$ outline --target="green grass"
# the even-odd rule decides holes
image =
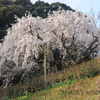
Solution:
[[[14,98],[10,100],[13,100],[18,99],[18,100],[22,99],[20,100],[29,100],[29,98],[32,94],[29,92],[25,92],[27,93],[22,93],[21,95],[13,97]]]
[[[52,88],[59,88],[63,86],[64,85],[70,85],[71,83],[75,83],[73,82],[80,80],[77,78],[73,79],[69,79],[64,81],[65,82],[54,83],[51,87],[51,85],[48,86],[44,89],[39,92],[46,90],[48,90]],[[29,96],[33,95],[29,92],[25,92],[19,95],[14,96],[13,99],[10,100],[13,100],[17,99],[18,100],[18,99],[25,100],[29,100]],[[10,99],[3,99],[5,100],[9,100]]]
[[[52,88],[59,88],[61,90],[58,92],[61,92],[63,90],[61,89],[60,88],[65,85],[67,85],[67,87],[71,85],[73,83],[77,81],[79,81],[79,79],[77,78],[74,79],[70,79],[66,80],[63,82],[55,83],[51,86],[52,85],[47,86],[46,88],[42,90],[37,92],[38,93],[39,93],[45,90],[46,91]],[[28,92],[25,92],[19,95],[14,96],[11,100],[29,100],[29,97],[33,95],[35,95]],[[85,79],[83,78],[85,77],[81,77],[81,80]],[[64,96],[65,96],[65,94],[61,95]],[[3,99],[6,100],[10,100],[8,99]],[[52,98],[51,97],[51,99],[52,99]]]

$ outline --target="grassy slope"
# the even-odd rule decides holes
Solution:
[[[28,96],[27,99],[24,98],[25,96],[22,97],[22,96],[11,99],[12,100],[84,100],[82,99],[87,100],[100,100],[100,74],[99,74],[93,78],[88,78],[77,80],[76,78],[76,82],[74,79],[75,82],[72,82],[72,84],[68,84],[71,82],[68,83],[68,80],[66,81],[67,83],[56,83],[52,86],[54,87],[46,90],[44,90],[40,91]],[[98,59],[95,59],[95,62],[100,63],[100,58],[96,58]]]
[[[97,76],[93,78],[85,78],[87,79],[77,81],[68,86],[69,85],[64,84],[66,85],[61,86],[61,88],[52,88],[48,90],[43,90],[45,91],[38,92],[34,94],[32,95],[34,96],[30,96],[30,100],[62,100],[60,99],[67,100],[80,100],[82,99],[87,100],[91,99],[90,100],[92,99],[93,100],[93,98],[96,100],[100,100],[100,91],[99,93],[100,89],[100,75]],[[71,90],[72,92],[72,93],[70,92]],[[93,91],[95,92],[92,92]]]
[[[74,82],[70,85],[67,85],[67,83],[62,86],[58,87],[55,87],[50,89],[44,90],[37,92],[36,92],[28,97],[30,98],[28,99],[22,99],[18,97],[15,99],[11,99],[14,100],[84,100],[82,99],[87,100],[100,100],[100,91],[99,93],[100,89],[100,75],[95,76],[97,77],[92,78],[88,78],[81,80],[77,80],[79,81]],[[70,92],[71,91],[73,92]]]

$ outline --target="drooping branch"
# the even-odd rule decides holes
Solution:
[[[94,44],[98,41],[98,37],[94,36],[92,32],[92,36],[96,39],[91,43],[90,44],[89,46],[86,50],[86,51],[85,55],[78,60],[75,64],[75,65],[78,64],[87,58],[89,58],[92,52],[93,54],[98,51],[95,51],[96,47],[97,49],[98,44],[97,44],[93,47]]]
[[[75,55],[78,56],[76,54],[77,50],[76,49],[77,45],[74,44],[75,40],[74,38],[75,34],[74,34],[72,38],[71,43],[70,45],[66,47],[65,44],[67,40],[67,38],[64,38],[63,32],[62,34],[62,39],[61,39],[63,46],[66,50],[67,56],[66,54],[66,58],[62,59],[64,60],[67,61],[65,60],[69,61],[68,67],[70,65],[71,65],[70,61],[72,60],[76,63],[74,64],[78,64],[84,60],[89,59],[91,54],[93,53],[93,54],[97,52],[95,49],[96,49],[98,45],[97,43],[94,47],[93,45],[98,41],[98,37],[94,36],[92,32],[92,35],[94,38],[95,38],[93,42],[91,43],[90,44],[88,48],[86,49],[85,54],[82,58],[81,55],[77,62],[75,62],[74,58],[75,60]],[[82,53],[79,54],[82,55]],[[77,59],[76,58],[76,60],[77,60]]]
[[[73,56],[74,57],[76,53],[76,45],[74,44],[75,38],[74,39],[75,33],[74,33],[72,37],[71,44],[70,45],[66,47],[65,45],[67,40],[67,38],[64,38],[64,34],[62,32],[62,37],[61,41],[64,48],[66,49],[66,54],[67,52],[66,58],[62,59],[63,60],[66,62],[67,60],[69,63],[67,67],[69,67],[70,63],[71,64],[70,60],[73,60],[74,62],[74,60]],[[62,60],[62,62],[63,62],[63,61]]]

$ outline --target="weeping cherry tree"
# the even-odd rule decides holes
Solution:
[[[44,54],[43,50],[45,45],[46,53],[46,62],[47,68],[51,68],[56,65],[58,70],[64,69],[62,68],[64,67],[69,67],[82,62],[93,58],[97,55],[100,48],[100,29],[97,28],[95,24],[95,19],[91,16],[88,14],[83,14],[77,11],[75,11],[75,12],[62,10],[62,11],[57,12],[53,12],[53,14],[49,14],[47,19],[43,19],[40,17],[34,17],[33,18],[31,14],[26,15],[21,18],[16,17],[15,15],[17,23],[12,25],[12,28],[7,29],[7,37],[6,35],[4,41],[0,46],[0,79],[1,83],[0,86],[3,87],[9,86],[28,78],[28,79],[33,78],[39,75],[39,74],[38,70],[43,67]]]

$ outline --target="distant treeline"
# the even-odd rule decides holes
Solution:
[[[76,11],[71,8],[72,7],[65,5],[67,4],[57,2],[50,4],[46,2],[38,0],[39,1],[36,1],[33,5],[30,0],[0,0],[0,42],[2,42],[3,37],[7,34],[6,31],[9,28],[7,27],[11,27],[11,24],[16,23],[14,16],[15,15],[16,15],[20,18],[26,14],[24,13],[29,13],[33,14],[31,15],[35,17],[39,16],[43,18],[46,18],[47,17],[48,13],[52,13],[53,11],[62,10],[62,9],[67,10],[69,10]]]

